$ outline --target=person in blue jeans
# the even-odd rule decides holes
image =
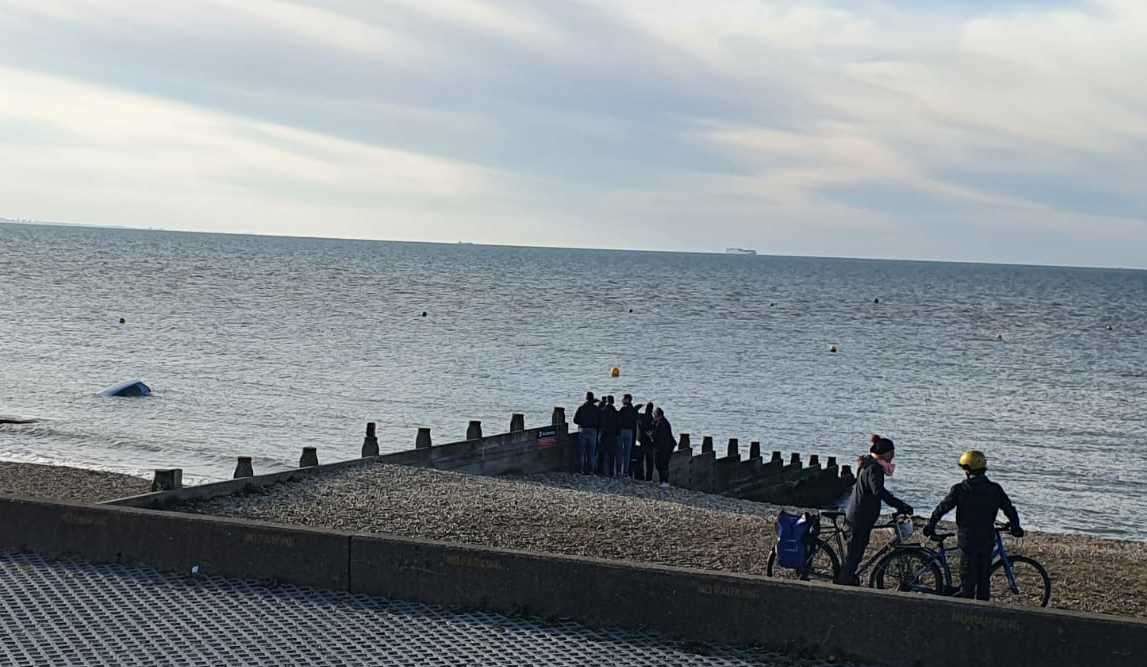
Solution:
[[[622,406],[618,413],[619,430],[618,441],[618,455],[619,459],[616,474],[623,477],[629,477],[631,473],[631,465],[635,440],[638,418],[638,413],[632,402],[633,400],[631,394],[624,394],[622,401]]]
[[[576,452],[577,460],[575,467],[577,471],[583,474],[592,474],[597,460],[597,450],[598,428],[600,421],[600,412],[593,392],[587,392],[585,402],[577,410],[574,417],[574,422],[579,428]]]

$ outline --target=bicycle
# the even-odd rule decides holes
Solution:
[[[900,544],[879,563],[873,573],[872,584],[876,588],[954,596],[960,589],[953,585],[952,572],[947,553],[957,550],[948,546],[947,541],[955,537],[955,533],[936,533],[931,539],[939,544],[936,549],[922,544]],[[1045,568],[1037,561],[1026,556],[1009,554],[1002,534],[1011,530],[1010,524],[997,523],[992,565],[990,571],[991,598],[1008,606],[1047,607],[1051,597],[1051,580]]]
[[[766,575],[772,577],[819,581],[834,582],[839,578],[843,554],[847,554],[846,545],[850,531],[842,511],[824,511],[814,515],[818,524],[817,536],[810,545],[804,569],[787,569],[776,564],[777,554],[776,545],[770,552],[766,566]],[[857,573],[862,573],[889,554],[912,535],[911,518],[907,515],[896,513],[889,522],[876,525],[873,529],[893,529],[893,539],[860,565]],[[829,519],[831,523],[826,532],[823,519]],[[826,541],[825,537],[834,539],[836,546],[835,550],[830,542]]]

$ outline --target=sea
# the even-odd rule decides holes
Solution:
[[[898,468],[890,486],[921,512],[928,512],[962,476],[956,460],[968,448],[987,452],[991,477],[1004,485],[1030,528],[1128,539],[1147,540],[1147,412],[1147,271],[799,257],[588,250],[251,236],[0,223],[0,415],[39,419],[36,424],[0,425],[0,460],[68,465],[148,476],[153,468],[181,467],[187,479],[198,482],[230,478],[237,455],[251,455],[257,473],[296,466],[302,446],[316,446],[323,463],[359,456],[365,422],[376,421],[383,452],[412,448],[418,427],[430,427],[436,443],[462,440],[469,420],[481,420],[486,433],[506,431],[512,412],[525,412],[528,426],[548,424],[555,405],[572,415],[586,390],[660,404],[678,433],[714,436],[719,453],[730,438],[762,442],[762,450],[831,456],[852,464],[875,432],[896,440]],[[143,399],[101,397],[99,389],[134,378],[145,381],[155,393]]]

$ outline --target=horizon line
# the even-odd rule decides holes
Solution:
[[[817,259],[977,265],[1043,268],[1057,268],[1126,271],[1147,271],[1147,267],[1075,264],[1055,264],[982,260],[864,256],[787,254],[779,253],[763,253],[753,248],[755,255],[733,255],[724,250],[680,250],[588,246],[560,246],[537,244],[523,244],[459,241],[406,240],[347,236],[328,236],[281,234],[243,231],[214,231],[158,227],[48,221],[0,217],[0,224],[98,229],[117,231],[129,231],[216,235],[332,241],[374,242],[453,246],[457,245],[519,249],[599,251],[606,252],[623,252],[770,257],[801,259]]]

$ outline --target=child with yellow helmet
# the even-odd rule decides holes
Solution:
[[[966,473],[966,479],[952,487],[947,495],[937,506],[923,532],[927,537],[935,534],[935,527],[942,517],[953,509],[957,509],[958,542],[961,553],[961,597],[990,600],[989,578],[995,543],[995,522],[998,512],[1002,510],[1010,521],[1012,534],[1018,537],[1023,535],[1018,513],[1002,487],[987,478],[987,459],[983,452],[971,449],[960,456],[959,465]]]

